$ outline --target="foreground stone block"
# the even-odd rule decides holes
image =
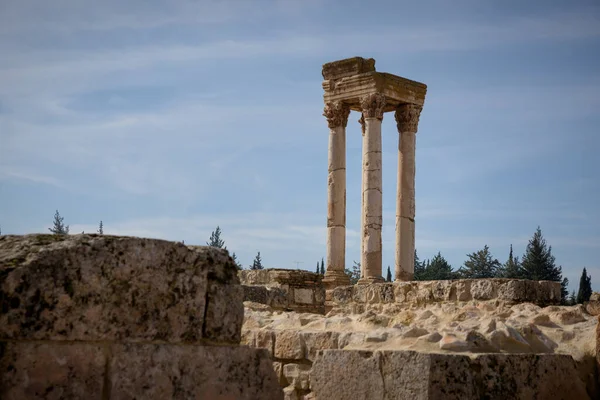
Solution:
[[[96,344],[74,343],[69,345],[53,343],[12,342],[6,343],[0,343],[0,367],[0,398],[7,400],[36,399],[102,399],[108,350],[104,346]]]
[[[0,338],[50,340],[132,340],[180,342],[194,342],[205,340],[239,343],[243,314],[242,293],[234,264],[226,251],[210,247],[199,247],[192,250],[182,244],[160,240],[96,235],[25,235],[25,236],[0,236],[0,288],[1,292]],[[230,285],[227,290],[220,290],[223,285]]]
[[[574,359],[568,355],[513,354],[484,354],[471,358],[465,355],[420,353],[412,351],[390,351],[326,350],[319,353],[311,372],[311,386],[313,394],[318,398],[382,399],[491,399],[589,399],[584,382],[579,378]]]
[[[240,347],[187,346],[125,344],[114,346],[112,360],[110,365],[111,399],[132,399],[137,398],[168,399],[282,399],[282,393],[272,363],[265,350]]]

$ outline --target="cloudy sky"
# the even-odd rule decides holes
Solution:
[[[325,254],[328,127],[322,113],[321,64],[351,56],[375,57],[377,71],[394,73],[429,85],[417,137],[416,218],[416,245],[420,258],[429,258],[439,251],[458,269],[468,254],[488,244],[495,257],[505,262],[511,244],[520,256],[538,224],[575,290],[584,265],[591,272],[595,290],[600,289],[600,155],[600,4],[596,1],[512,1],[457,0],[393,1],[263,0],[215,1],[155,0],[149,1],[1,0],[0,7],[0,224],[3,235],[47,231],[57,208],[74,232],[94,232],[102,219],[106,233],[155,237],[203,245],[218,224],[228,247],[247,266],[259,250],[267,267],[312,269]],[[361,136],[357,113],[351,113],[347,131],[347,263],[359,259]],[[391,113],[383,121],[384,268],[394,264],[394,228],[398,133]]]

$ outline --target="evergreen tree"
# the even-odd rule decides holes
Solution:
[[[320,274],[323,275],[325,274],[324,257],[323,259],[322,257],[320,269]]]
[[[320,274],[320,264],[318,261],[316,267],[316,272],[314,273],[319,274]]]
[[[511,243],[510,248],[509,257],[503,267],[503,277],[506,278],[519,279],[523,276],[521,269],[520,262],[518,256],[513,258],[513,248]]]
[[[242,270],[243,268],[241,264],[238,260],[236,255],[234,251],[231,256],[238,270]]]
[[[264,269],[261,258],[260,253],[260,251],[259,250],[254,260],[252,265],[250,267],[251,270],[260,270]]]
[[[521,264],[522,278],[533,280],[548,280],[561,282],[561,293],[562,301],[566,302],[568,294],[567,286],[568,284],[568,279],[562,277],[562,266],[555,266],[555,258],[551,252],[551,246],[547,245],[546,241],[543,237],[539,226],[529,242],[525,253],[522,258]]]
[[[104,222],[100,221],[98,231],[97,230],[98,234],[103,235],[103,223]]]
[[[579,287],[576,298],[576,304],[582,304],[590,299],[592,293],[591,280],[591,276],[587,275],[586,269],[584,266],[580,280]]]
[[[456,278],[456,273],[452,269],[451,265],[445,259],[440,252],[430,260],[426,260],[423,264],[423,272],[419,275],[418,279],[415,275],[415,280],[444,280],[448,280]]]
[[[567,302],[568,305],[576,305],[577,303],[577,299],[574,289],[569,296]]]
[[[217,226],[215,230],[215,231],[212,232],[208,242],[207,243],[208,246],[216,247],[219,248],[226,249],[224,240],[221,239],[221,230],[219,226]]]
[[[493,278],[499,276],[501,265],[499,261],[493,258],[486,244],[483,249],[467,255],[469,259],[464,264],[464,268],[459,269],[458,273],[461,278],[472,279]]]
[[[386,283],[387,282],[392,282],[392,276],[390,266],[388,266],[387,271]]]
[[[420,262],[419,258],[417,254],[417,250],[415,248],[414,255],[414,280],[426,280],[424,279],[425,269],[425,262]]]
[[[361,277],[361,266],[360,262],[358,262],[354,261],[354,264],[351,270],[346,268],[345,273],[349,276],[350,280],[350,282],[352,285],[356,284]]]
[[[56,212],[54,216],[53,226],[52,228],[48,228],[50,232],[51,232],[57,235],[68,235],[69,233],[69,225],[65,226],[63,221],[64,219],[65,218],[61,217],[58,210],[56,210]]]

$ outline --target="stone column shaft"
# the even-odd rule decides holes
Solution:
[[[346,135],[345,131],[350,110],[347,106],[340,102],[326,104],[324,112],[330,129],[328,159],[328,193],[327,230],[327,242],[326,246],[327,268],[323,282],[330,288],[349,284],[349,278],[345,273],[346,204]]]
[[[395,281],[410,281],[414,279],[415,224],[415,156],[417,127],[422,106],[405,104],[398,107],[395,114],[399,135],[398,167],[397,186],[396,217]]]
[[[381,127],[383,116],[383,109],[385,105],[385,96],[379,93],[375,93],[361,98],[365,128],[363,143],[363,155],[362,184],[363,188],[362,215],[362,225],[361,232],[362,242],[361,265],[363,275],[358,283],[369,283],[383,281],[382,272],[382,241],[381,237],[382,221],[382,154]]]

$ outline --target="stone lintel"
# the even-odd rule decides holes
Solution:
[[[325,103],[335,101],[342,101],[348,105],[351,110],[362,112],[360,101],[360,97],[376,92],[383,93],[386,97],[386,104],[383,112],[390,112],[395,110],[399,105],[408,103],[423,106],[425,99],[427,88],[425,84],[414,81],[391,74],[372,71],[359,74],[333,79],[327,79],[322,84],[324,91],[324,99]]]
[[[375,61],[372,57],[367,59],[360,57],[354,57],[324,64],[322,70],[322,75],[325,80],[338,79],[368,72],[375,72]]]

